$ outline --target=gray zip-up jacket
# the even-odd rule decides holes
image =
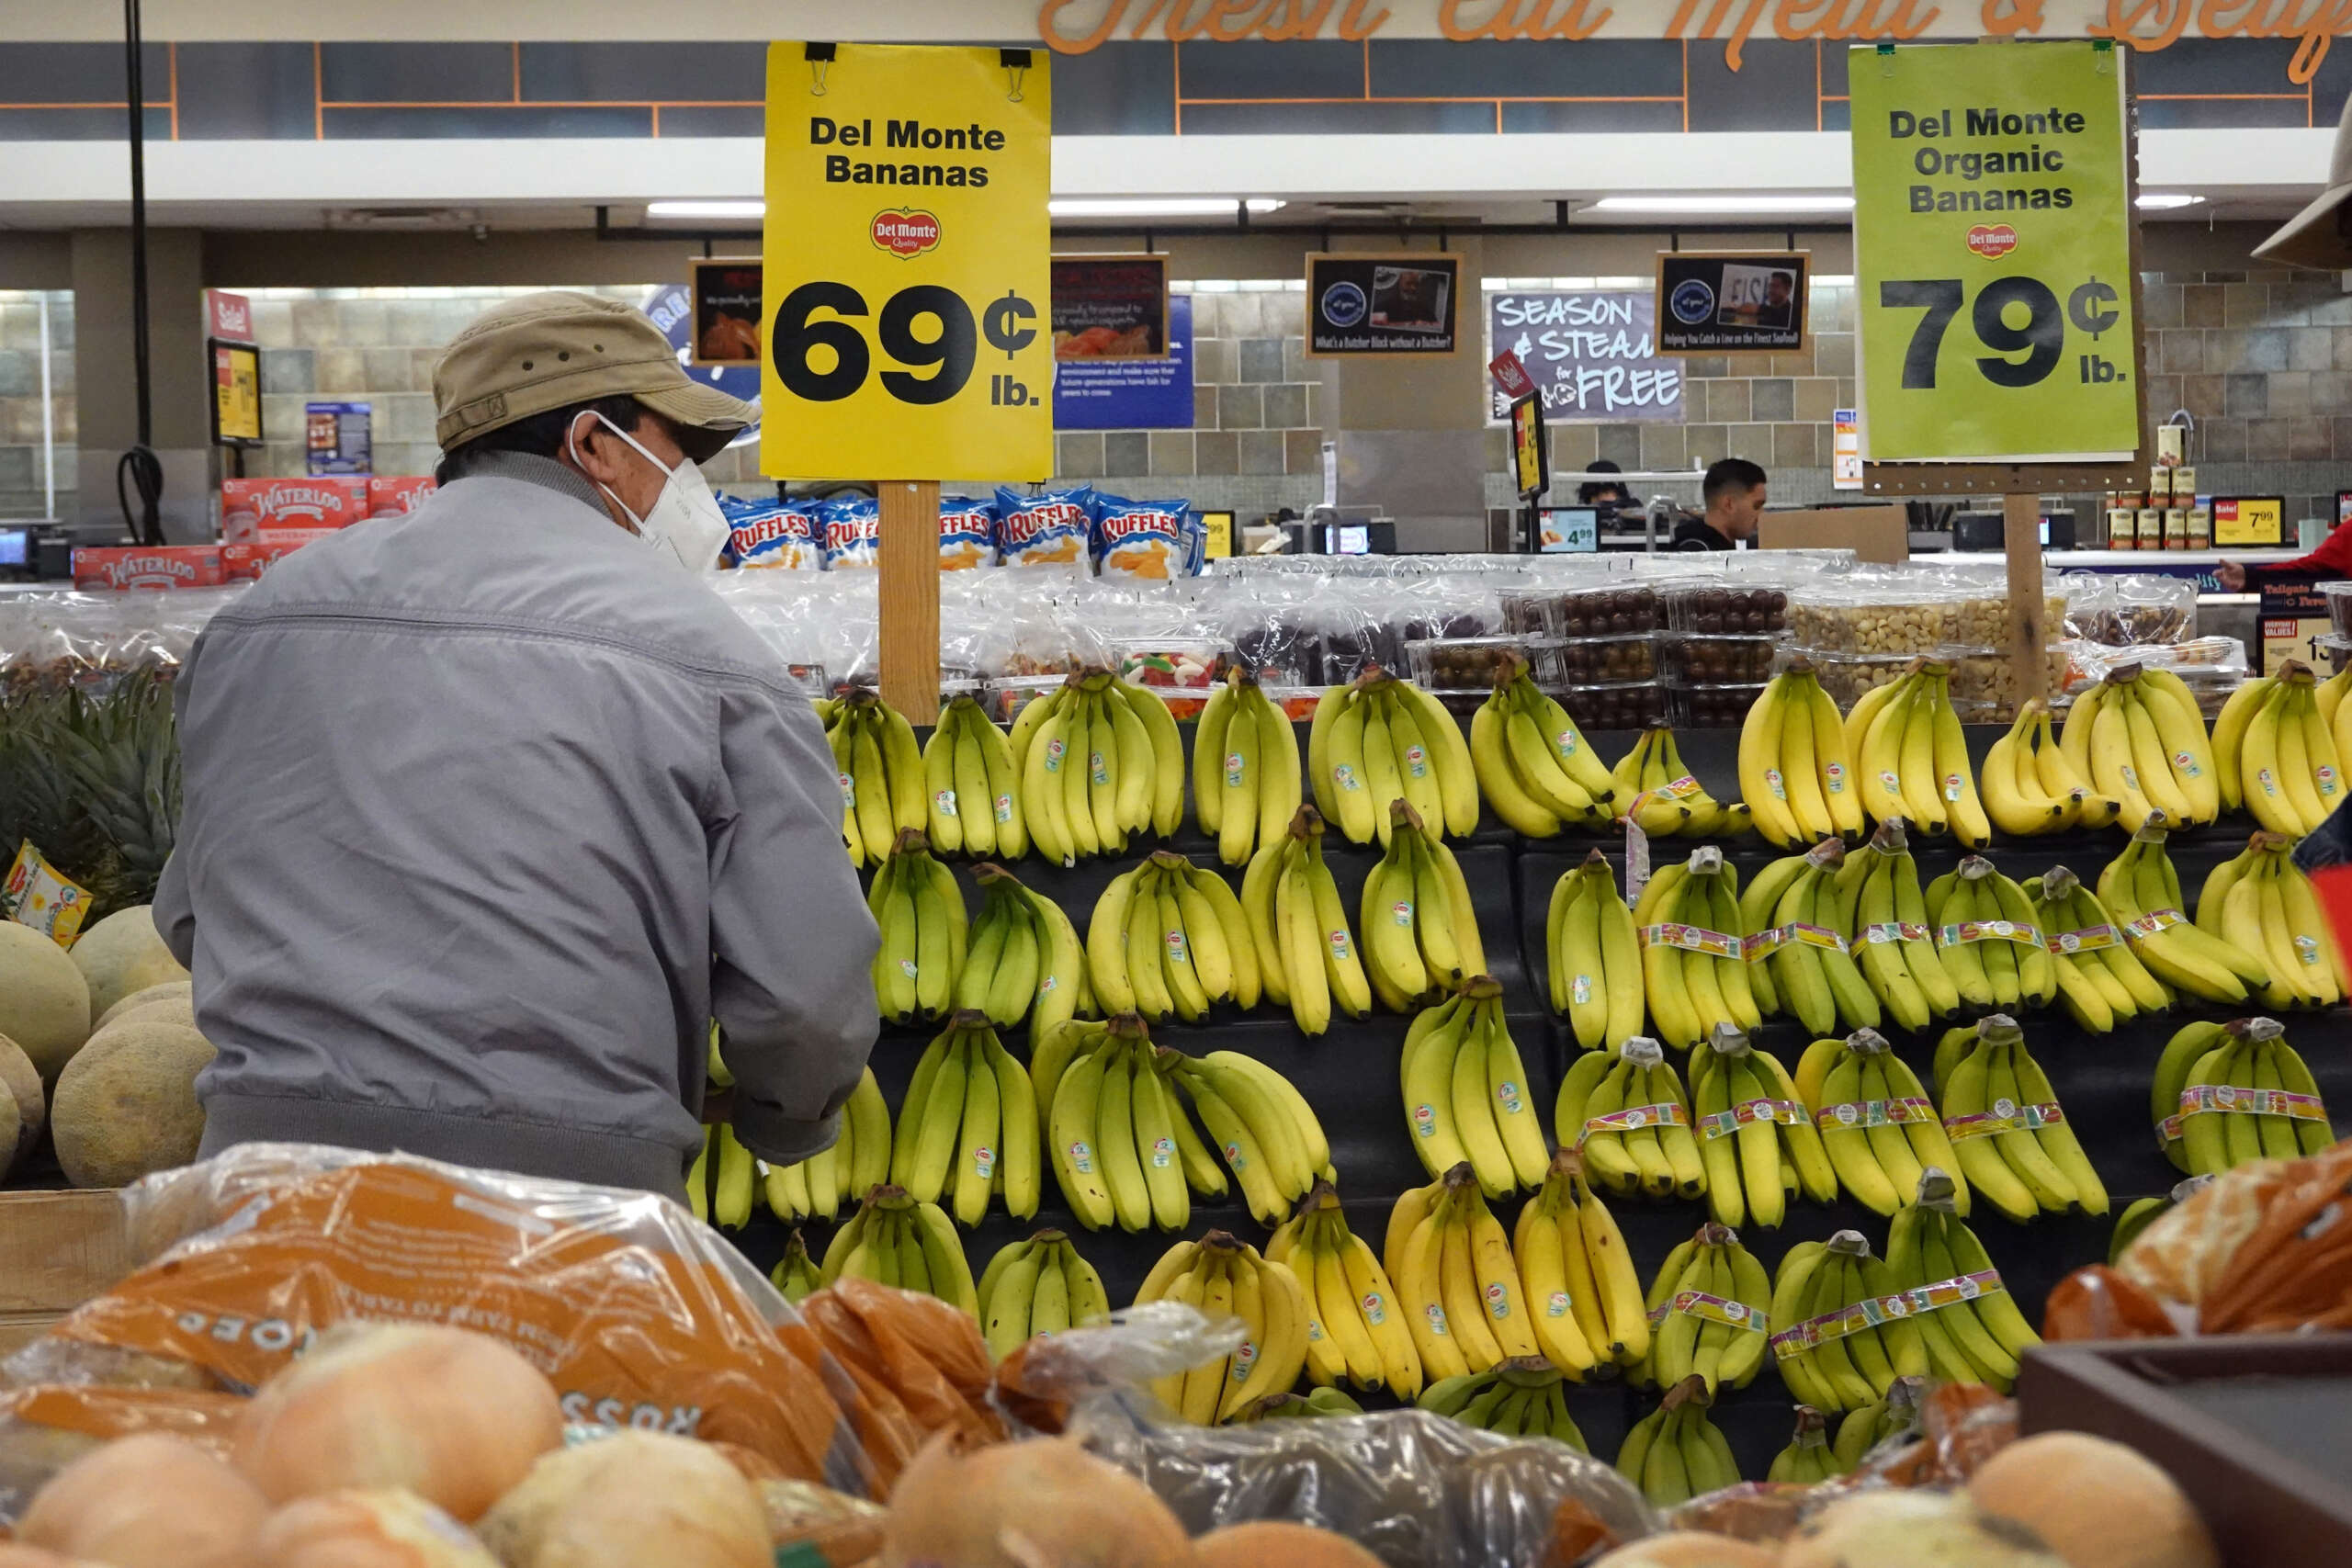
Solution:
[[[842,847],[837,774],[813,708],[753,633],[709,590],[611,522],[586,481],[548,458],[489,453],[414,513],[360,525],[282,559],[198,637],[176,691],[186,796],[176,849],[156,894],[156,925],[193,976],[198,1023],[220,1055],[197,1081],[208,1119],[203,1152],[269,1139],[409,1152],[469,1165],[683,1195],[684,1167],[699,1145],[709,1020],[726,1029],[737,1134],[762,1157],[793,1162],[828,1146],[877,1032],[870,967],[878,939]]]

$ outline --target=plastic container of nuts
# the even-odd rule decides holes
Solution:
[[[1580,730],[1634,730],[1667,721],[1667,689],[1662,682],[1651,681],[1627,683],[1566,685],[1550,693],[1568,713]]]
[[[1776,634],[1786,630],[1789,601],[1786,592],[1775,587],[1735,587],[1721,580],[1664,586],[1659,591],[1668,628],[1678,632],[1724,635]]]
[[[1791,658],[1801,655],[1811,663],[1820,685],[1842,711],[1848,709],[1866,693],[1901,679],[1917,660],[1913,654],[1858,654],[1819,649],[1787,649],[1775,664],[1783,668]]]
[[[1986,721],[2004,721],[2014,718],[2019,698],[2012,661],[2007,651],[1979,648],[1966,649],[1937,649],[1930,657],[1948,667],[1950,694],[1956,710],[1962,711],[1965,723],[1968,705],[1982,705],[1987,709]],[[2044,649],[2046,693],[2064,689],[2069,668],[2069,657],[2063,649],[2052,647]]]
[[[1657,675],[1657,648],[1653,634],[1643,633],[1627,636],[1563,639],[1544,646],[1555,656],[1560,682],[1570,684],[1592,684],[1647,681]],[[1538,671],[1539,683],[1549,678]]]
[[[2324,596],[2335,634],[2352,637],[2352,581],[2318,583],[2317,591]]]
[[[1752,705],[1765,689],[1765,682],[1671,684],[1668,692],[1670,722],[1678,728],[1737,728],[1743,725]]]
[[[1661,629],[1662,607],[1658,590],[1648,586],[1517,590],[1500,595],[1505,629],[1555,637],[1613,637]]]
[[[1413,682],[1430,690],[1477,690],[1483,695],[1497,676],[1523,660],[1539,684],[1562,682],[1560,653],[1562,645],[1558,640],[1504,636],[1411,641],[1405,646]]]
[[[1772,636],[1707,636],[1669,632],[1659,637],[1659,664],[1668,681],[1678,682],[1758,683],[1770,680],[1782,639]]]
[[[1906,577],[1885,577],[1820,586],[1789,607],[1788,623],[1798,645],[1819,651],[1877,655],[1920,655],[1939,646],[1983,648],[2005,646],[2008,639],[2008,607],[2006,598],[1987,595],[1974,584],[1958,585]],[[2046,625],[2063,626],[2067,608],[2063,596],[2045,600]]]

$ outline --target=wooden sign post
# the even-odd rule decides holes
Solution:
[[[927,723],[939,708],[940,560],[938,544],[939,482],[933,480],[893,480],[879,484],[879,657],[882,695],[890,705],[917,724]]]

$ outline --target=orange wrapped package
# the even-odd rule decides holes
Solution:
[[[1007,1428],[988,1402],[993,1372],[976,1322],[961,1311],[927,1294],[899,1291],[846,1275],[831,1287],[814,1292],[799,1303],[805,1327],[786,1334],[786,1344],[797,1353],[804,1336],[847,1372],[861,1395],[853,1416],[860,1440],[888,1486],[932,1433],[952,1429],[966,1447],[1006,1439]]]
[[[2086,1340],[2171,1337],[2178,1332],[2162,1306],[2146,1290],[2107,1265],[2095,1265],[2078,1269],[2058,1283],[2047,1299],[2041,1334],[2047,1341]]]

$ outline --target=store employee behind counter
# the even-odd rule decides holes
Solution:
[[[1731,457],[1719,460],[1707,468],[1702,483],[1704,515],[1681,521],[1671,535],[1670,547],[1677,550],[1730,550],[1744,543],[1752,545],[1767,499],[1767,471],[1747,459]]]

